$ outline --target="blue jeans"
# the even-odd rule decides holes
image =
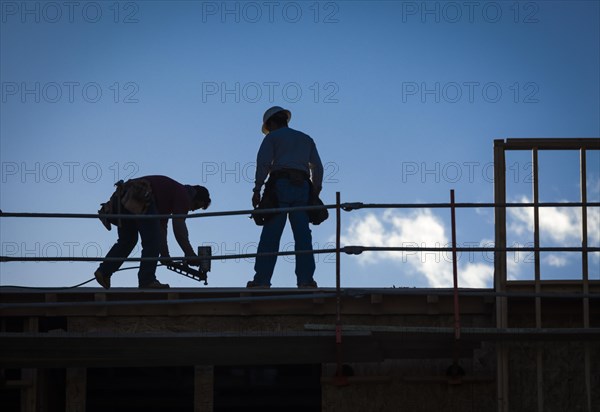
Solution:
[[[288,213],[281,213],[274,216],[263,226],[257,253],[270,253],[279,251],[281,236],[287,220],[288,214],[294,237],[296,251],[307,250],[312,251],[312,237],[309,225],[309,218],[306,211],[295,211]],[[292,185],[288,178],[280,178],[275,183],[275,188],[280,208],[308,206],[309,197],[309,182],[304,182],[300,185]],[[295,256],[297,281],[298,285],[308,284],[312,282],[315,269],[315,260],[313,254],[300,254]],[[258,285],[269,285],[276,264],[277,256],[258,256],[254,268],[256,273],[253,281]]]
[[[137,244],[139,232],[142,242],[142,257],[159,257],[160,243],[161,233],[159,219],[121,219],[121,225],[118,229],[118,240],[112,247],[106,256],[112,258],[127,258]],[[157,261],[141,261],[138,276],[139,286],[144,286],[156,280],[155,274],[157,265]],[[123,260],[119,261],[105,261],[100,264],[98,270],[106,276],[110,276],[122,266]],[[157,214],[156,208],[154,202],[149,207],[146,214]],[[128,214],[130,213],[123,209],[122,214]]]

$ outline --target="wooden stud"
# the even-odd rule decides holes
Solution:
[[[195,366],[194,391],[194,412],[212,412],[214,408],[214,367],[211,365],[203,365],[199,366]]]
[[[66,410],[72,412],[85,412],[86,408],[86,396],[87,374],[87,368],[66,368]]]

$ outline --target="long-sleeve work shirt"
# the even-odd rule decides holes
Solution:
[[[321,191],[323,176],[323,166],[315,144],[312,138],[306,134],[288,127],[284,127],[271,132],[265,136],[258,152],[257,159],[257,164],[254,190],[259,191],[268,175],[272,171],[283,169],[293,169],[305,172],[311,176],[312,183],[317,191]]]
[[[151,185],[158,214],[187,214],[191,209],[191,198],[185,186],[174,180],[165,176],[156,175],[142,177],[149,181]],[[174,218],[172,222],[173,232],[177,242],[186,256],[194,256],[196,255],[189,241],[188,232],[184,218]],[[161,242],[161,256],[169,256],[167,240],[167,219],[161,219],[160,223],[163,240]]]

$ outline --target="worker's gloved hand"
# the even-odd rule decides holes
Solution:
[[[192,256],[194,257],[186,257],[185,262],[188,266],[200,266],[202,262],[202,259],[201,259],[196,256]]]
[[[160,259],[160,263],[163,265],[169,265],[173,262],[167,259]],[[167,257],[165,258],[170,258],[170,255],[166,254],[168,255],[161,255],[160,257],[162,258]]]
[[[257,208],[260,203],[261,198],[260,196],[260,192],[254,192],[252,199],[252,202],[253,208]]]

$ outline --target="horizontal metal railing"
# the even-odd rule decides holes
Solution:
[[[350,245],[339,248],[339,252],[351,255],[356,255],[366,252],[450,252],[454,251],[461,252],[582,252],[585,248],[579,247],[530,247],[524,246],[499,248],[495,246],[463,247],[458,246],[454,247],[394,246],[375,246]],[[587,203],[577,202],[515,203],[507,203],[501,204],[489,203],[371,203],[349,202],[340,204],[339,209],[348,212],[361,209],[424,208],[499,208],[548,207],[600,207],[600,202],[591,202]],[[163,214],[143,215],[121,214],[102,215],[103,218],[124,219],[157,219],[200,218],[277,213],[285,213],[297,211],[311,211],[323,209],[335,209],[339,206],[334,203],[322,206],[311,206],[253,210],[237,210],[188,214]],[[35,261],[48,262],[72,261],[76,262],[121,261],[139,262],[144,261],[182,261],[187,257],[133,258],[63,257],[0,256],[0,262],[22,261],[27,262]],[[286,256],[311,253],[316,254],[325,254],[338,252],[338,248],[327,248],[308,251],[284,251],[260,254],[256,253],[217,255],[203,258],[214,260],[243,259],[269,255]],[[79,219],[97,219],[102,216],[97,214],[62,213],[40,213],[0,212],[0,218],[40,218]],[[600,252],[600,247],[594,247],[588,246],[585,250],[589,252]]]

